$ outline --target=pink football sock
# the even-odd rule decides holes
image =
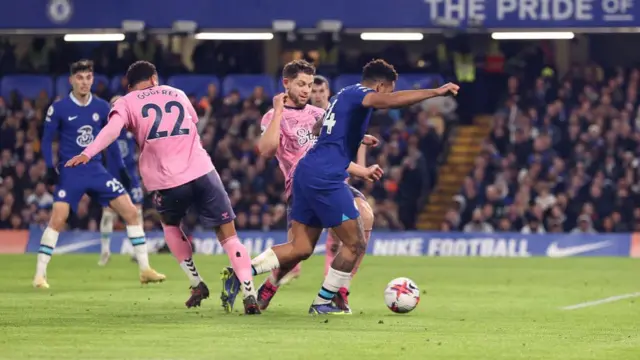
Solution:
[[[252,276],[251,259],[245,246],[240,242],[238,236],[234,235],[220,242],[229,258],[234,271],[239,280],[244,283],[248,282],[252,282]]]
[[[162,224],[164,232],[165,239],[168,246],[175,258],[180,262],[184,261],[192,257],[192,244],[183,232],[179,227]]]

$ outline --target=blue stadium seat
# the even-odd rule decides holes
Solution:
[[[331,86],[333,93],[335,93],[343,88],[360,82],[362,77],[361,74],[344,74],[336,77],[333,81]]]
[[[111,79],[109,88],[112,93],[118,93],[120,89],[120,82],[123,76],[119,75],[116,75]]]
[[[197,75],[179,75],[170,77],[167,82],[167,85],[175,87],[184,91],[189,96],[194,95],[198,97],[206,96],[209,84],[213,84],[217,87],[219,87],[219,80],[217,77],[209,75]]]
[[[440,75],[434,74],[400,74],[398,80],[396,84],[396,90],[402,90],[421,89],[432,88],[440,86],[444,84],[443,79]]]
[[[37,98],[41,91],[45,90],[49,97],[53,97],[53,81],[49,76],[33,75],[6,75],[0,81],[0,95],[7,100],[11,92],[15,90],[22,96],[31,99]]]
[[[60,76],[56,78],[56,86],[55,84],[56,91],[56,95],[64,96],[68,94],[71,90],[71,86],[69,82],[69,76]],[[92,91],[96,91],[97,85],[101,82],[105,84],[110,89],[110,80],[106,76],[99,74],[94,74],[94,83],[92,87]]]
[[[268,75],[253,75],[237,74],[235,75],[228,75],[223,82],[223,90],[225,96],[234,90],[237,90],[242,98],[248,98],[253,92],[255,87],[262,86],[264,89],[266,96],[270,97],[274,95],[276,91],[276,86],[274,78]]]

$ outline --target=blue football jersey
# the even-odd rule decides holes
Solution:
[[[373,109],[364,107],[362,102],[366,94],[375,91],[360,84],[355,84],[342,89],[332,98],[324,116],[320,134],[314,147],[308,151],[304,158],[300,160],[298,167],[302,166],[313,168],[317,177],[330,181],[344,182],[348,175],[346,171],[349,165],[356,157],[359,146],[366,132]]]
[[[43,157],[48,167],[53,167],[52,141],[57,133],[59,146],[58,155],[58,167],[63,166],[66,161],[79,154],[94,140],[98,133],[106,123],[110,107],[108,102],[95,96],[91,96],[87,104],[83,105],[70,94],[51,105],[46,113],[42,146]],[[107,150],[108,157],[118,159],[122,165],[117,144],[110,146]],[[89,161],[96,162],[101,161],[102,157],[99,153]]]
[[[135,173],[136,165],[135,158],[135,154],[137,146],[133,135],[127,129],[123,129],[117,140],[117,142],[123,162],[131,176]]]

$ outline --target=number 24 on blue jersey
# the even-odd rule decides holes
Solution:
[[[333,109],[338,99],[337,98],[332,101],[330,105],[326,111],[324,116],[323,119],[323,128],[326,127],[326,134],[331,134],[332,132],[333,127],[336,125],[335,114],[333,111]]]

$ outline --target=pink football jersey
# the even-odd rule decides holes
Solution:
[[[293,174],[298,162],[315,143],[318,139],[312,133],[312,128],[316,121],[324,115],[324,110],[318,107],[307,104],[304,108],[296,109],[298,108],[285,107],[281,124],[281,130],[280,141],[276,155],[281,170],[285,177],[285,191],[287,198],[290,194]],[[261,127],[263,134],[272,119],[274,110],[272,109],[263,116],[261,123]]]
[[[139,168],[145,188],[150,191],[172,188],[193,181],[215,169],[209,156],[202,146],[196,125],[198,117],[194,108],[183,91],[169,86],[162,85],[142,90],[133,91],[116,101],[109,115],[109,119],[118,114],[124,121],[124,126],[133,134],[140,149]]]

